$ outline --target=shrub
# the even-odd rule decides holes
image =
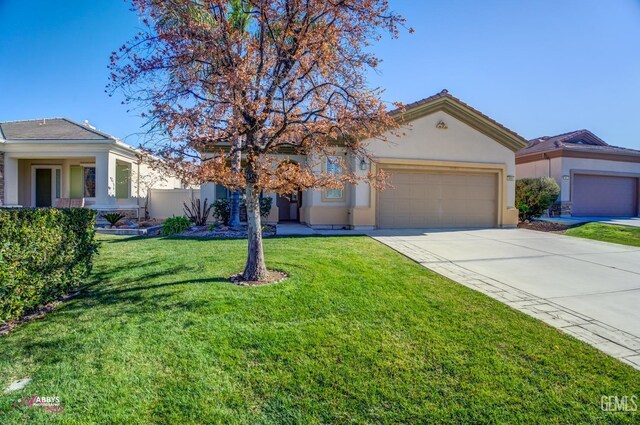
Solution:
[[[91,270],[93,256],[97,251],[98,244],[95,240],[95,230],[96,210],[73,207],[72,209],[10,209],[0,210],[0,323],[15,319],[36,308],[53,301],[66,292],[78,287]]]
[[[105,219],[108,223],[109,222],[112,227],[116,225],[118,221],[126,217],[125,215],[120,213],[114,212],[115,213],[110,213],[102,214],[101,217]]]
[[[212,205],[208,205],[208,200],[206,197],[202,204],[199,199],[192,200],[190,206],[184,201],[184,210],[186,214],[193,223],[197,226],[205,226],[206,224],[212,208]]]
[[[231,203],[229,199],[216,199],[212,205],[214,218],[228,226],[230,218],[230,209]]]
[[[213,204],[214,217],[226,225],[228,225],[230,220],[230,216],[231,200],[227,199],[218,199]],[[260,197],[260,214],[263,218],[269,215],[272,205],[272,197]],[[246,203],[243,198],[240,202],[240,206],[241,216],[246,217]]]
[[[534,219],[540,217],[556,200],[560,192],[560,188],[553,178],[545,177],[540,178],[527,178],[516,180],[516,206],[519,210],[519,217],[521,221]]]
[[[191,222],[188,217],[184,216],[173,216],[165,220],[161,232],[162,235],[168,236],[182,233],[188,230],[191,226]]]

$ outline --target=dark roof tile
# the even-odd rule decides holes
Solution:
[[[580,152],[592,152],[631,155],[640,155],[640,151],[638,150],[609,145],[597,136],[586,129],[582,129],[561,134],[554,136],[545,136],[530,140],[527,147],[517,152],[515,156],[520,157],[537,153],[543,153],[560,150],[566,150]]]
[[[6,140],[116,140],[113,136],[102,132],[92,127],[80,124],[71,120],[64,118],[53,118],[51,119],[43,119],[5,122],[0,122],[0,130]]]

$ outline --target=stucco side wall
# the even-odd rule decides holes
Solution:
[[[313,227],[319,228],[326,227],[334,228],[337,227],[346,227],[350,225],[349,220],[349,209],[345,206],[315,206],[311,207],[301,207],[301,221]]]
[[[552,159],[547,159],[520,164],[516,164],[516,179],[529,178],[551,177],[555,179],[561,189],[561,193],[565,190],[568,183],[562,179],[563,173],[563,158],[550,158]]]

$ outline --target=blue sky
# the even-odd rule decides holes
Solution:
[[[380,73],[371,76],[371,84],[385,88],[385,100],[409,103],[447,88],[451,93],[527,138],[555,134],[582,128],[590,129],[609,143],[640,149],[640,1],[636,0],[482,0],[442,0],[436,1],[390,0],[392,7],[406,17],[409,25],[417,31],[413,34],[404,33],[399,40],[384,40],[374,48],[383,61]],[[87,119],[99,128],[134,144],[142,121],[120,103],[120,97],[109,98],[105,92],[109,54],[133,35],[139,27],[137,18],[124,1],[116,0],[29,0],[0,0],[0,121],[34,118],[64,116],[80,121]]]

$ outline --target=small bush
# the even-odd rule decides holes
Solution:
[[[213,204],[213,214],[215,218],[226,225],[228,225],[230,220],[231,199],[218,199]],[[260,214],[263,218],[269,215],[272,205],[272,197],[260,197]],[[246,201],[241,198],[240,205],[241,219],[243,216],[246,220]]]
[[[19,318],[29,311],[53,301],[66,292],[78,287],[91,270],[93,256],[97,251],[98,244],[95,240],[95,230],[96,210],[80,208],[70,209],[14,209],[0,210],[0,323]]]
[[[231,203],[229,199],[216,199],[212,205],[214,218],[226,225],[228,225],[230,218],[230,209]]]
[[[126,217],[125,215],[120,213],[114,212],[115,213],[110,213],[102,214],[101,217],[105,219],[108,223],[109,222],[112,227],[116,225],[120,220]]]
[[[527,178],[516,180],[516,206],[519,211],[519,217],[521,221],[534,219],[540,217],[556,200],[560,192],[560,188],[553,178],[545,177],[540,178]]]
[[[183,207],[186,214],[193,223],[197,226],[205,226],[207,222],[211,210],[213,206],[208,204],[208,200],[206,197],[202,204],[199,199],[192,200],[190,207],[185,201]]]
[[[173,216],[165,220],[161,232],[162,235],[167,236],[179,234],[189,230],[191,226],[191,222],[188,217],[184,216]]]

